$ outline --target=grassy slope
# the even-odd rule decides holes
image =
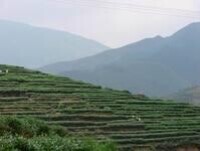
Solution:
[[[87,136],[94,136],[103,141],[105,137],[111,138],[113,140],[117,143],[119,148],[125,150],[136,149],[142,147],[150,148],[152,147],[161,146],[165,148],[180,144],[190,144],[200,140],[200,107],[190,106],[192,105],[170,102],[172,101],[154,100],[141,96],[135,96],[123,91],[117,91],[109,89],[103,89],[100,87],[76,81],[66,78],[53,76],[34,71],[25,70],[25,69],[17,67],[5,66],[1,65],[0,69],[9,69],[9,74],[0,76],[0,113],[3,115],[16,115],[20,117],[26,116],[30,116],[45,120],[49,124],[57,124],[66,127],[70,134],[75,134]]]

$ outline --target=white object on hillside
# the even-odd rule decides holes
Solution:
[[[132,118],[135,118],[138,122],[139,120],[139,122],[143,120],[141,118],[134,115],[132,115]]]
[[[138,118],[138,121],[141,121],[141,118]]]

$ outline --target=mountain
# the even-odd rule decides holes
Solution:
[[[0,23],[0,63],[6,64],[10,64],[21,65],[28,67],[35,68],[56,62],[67,60],[72,60],[91,55],[101,52],[109,48],[95,41],[78,36],[67,32],[50,29],[45,28],[35,27],[30,25],[19,23],[9,21],[1,20]]]
[[[166,38],[158,36],[153,38],[149,38],[120,48],[111,50],[89,57],[70,62],[66,62],[58,63],[41,68],[42,71],[64,75],[77,79],[101,85],[107,87],[116,88],[121,90],[126,89],[136,93],[144,93],[151,96],[164,96],[178,91],[179,90],[195,84],[200,83],[200,45],[199,41],[200,37],[200,23],[194,23],[189,25],[170,36]]]
[[[200,123],[200,107],[191,105],[186,103],[178,103],[171,101],[151,99],[142,95],[133,95],[126,91],[121,91],[109,89],[78,81],[75,81],[67,77],[55,76],[28,69],[21,67],[0,65],[0,69],[3,71],[0,75],[0,133],[0,139],[2,133],[6,133],[6,137],[0,140],[2,148],[6,142],[13,148],[28,146],[39,147],[39,149],[30,149],[31,150],[68,150],[75,151],[79,150],[86,151],[114,151],[110,145],[104,143],[110,140],[115,143],[120,151],[152,151],[164,151],[187,150],[186,148],[192,148],[190,150],[196,150],[200,145],[200,133],[199,129]],[[46,125],[59,125],[64,127],[67,131],[67,136],[62,139],[53,133]],[[92,145],[90,141],[82,144],[80,140],[85,136],[97,137],[99,141],[105,145],[101,147],[96,144]],[[19,120],[23,117],[41,119],[45,124],[38,124],[33,121]],[[9,116],[7,115],[14,115],[18,120],[12,119],[7,122],[2,122],[1,118]],[[56,128],[56,133],[61,135],[66,134],[61,130]],[[70,136],[78,136],[73,140],[69,139]],[[29,150],[29,148],[21,148],[19,150]],[[44,145],[46,149],[40,149]],[[8,136],[13,134],[13,138]],[[68,149],[59,149],[64,147]],[[88,149],[91,144],[92,148]],[[8,73],[4,72],[8,69]],[[66,138],[68,141],[65,143]]]
[[[175,93],[170,96],[168,96],[168,98],[177,100],[177,101],[190,103],[192,104],[199,105],[200,103],[200,86],[194,86],[192,87],[191,87],[181,90],[176,93]]]
[[[182,29],[169,38],[167,38],[167,45],[164,46],[163,50],[153,56],[151,59],[157,62],[159,62],[167,66],[178,73],[183,79],[187,80],[193,84],[191,85],[195,85],[199,83],[200,83],[200,77],[199,79],[200,71],[200,45],[199,41],[200,37],[200,23],[194,23]]]

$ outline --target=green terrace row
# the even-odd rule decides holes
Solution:
[[[135,147],[148,148],[153,145],[157,145],[168,142],[168,144],[172,145],[178,142],[186,141],[189,143],[200,139],[200,107],[195,107],[185,103],[176,103],[172,101],[155,100],[141,95],[133,95],[126,91],[117,91],[88,84],[62,77],[57,77],[50,75],[17,67],[10,67],[9,74],[0,76],[0,114],[5,116],[10,115],[15,115],[19,117],[29,116],[41,119],[51,125],[61,125],[67,128],[70,134],[74,134],[91,135],[97,137],[100,141],[104,141],[105,136],[115,141],[120,149],[125,150],[133,150]],[[0,66],[3,68],[9,68],[9,66]]]

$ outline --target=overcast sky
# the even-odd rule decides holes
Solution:
[[[96,40],[111,47],[118,47],[148,37],[152,37],[158,35],[167,36],[190,23],[200,21],[200,0],[0,0],[0,19],[4,19],[22,22],[34,25],[63,30]]]

